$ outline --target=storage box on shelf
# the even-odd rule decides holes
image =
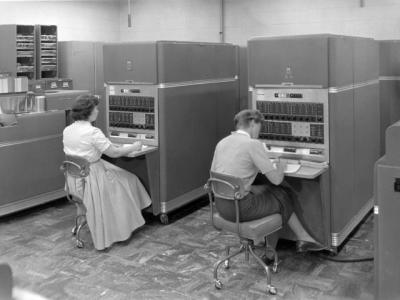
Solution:
[[[57,59],[57,26],[53,25],[36,25],[37,54],[37,79],[46,78],[56,78],[58,74]]]
[[[35,33],[35,29],[33,25],[17,25],[0,25],[0,70],[4,72],[8,72],[13,76],[24,76],[30,79],[35,79],[36,72]]]

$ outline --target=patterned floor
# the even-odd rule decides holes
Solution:
[[[87,232],[84,236],[86,243],[84,249],[75,248],[70,232],[74,215],[74,207],[62,199],[49,204],[7,217],[0,218],[0,261],[7,262],[12,266],[16,285],[53,299],[232,299],[373,299],[373,262],[349,263],[339,263],[326,260],[315,255],[301,255],[295,253],[293,243],[279,243],[278,248],[281,261],[280,272],[273,275],[273,282],[278,289],[278,296],[269,296],[265,295],[266,282],[264,272],[252,259],[249,266],[244,260],[244,256],[235,259],[231,269],[220,272],[224,287],[220,292],[214,288],[212,277],[212,265],[223,252],[223,244],[235,241],[235,237],[216,231],[209,223],[209,209],[202,200],[195,208],[182,209],[171,217],[171,225],[161,225],[157,219],[146,215],[147,225],[136,231],[128,241],[116,244],[106,251],[96,251],[91,243]],[[339,257],[352,257],[371,256],[373,252],[372,234],[373,218],[370,214],[339,253]]]

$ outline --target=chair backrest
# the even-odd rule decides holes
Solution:
[[[215,197],[231,200],[240,199],[244,197],[245,193],[244,182],[242,178],[210,171],[210,176],[209,183],[213,193]]]
[[[9,300],[13,299],[12,298],[12,293],[13,283],[12,272],[10,266],[4,263],[0,264],[0,299]]]
[[[62,162],[62,164],[60,168],[65,174],[65,171],[69,175],[76,178],[83,178],[88,176],[90,172],[90,164],[85,158],[77,156],[66,155],[65,159],[66,160]]]

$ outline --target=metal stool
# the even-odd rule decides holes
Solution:
[[[66,155],[66,160],[62,162],[60,169],[64,174],[67,197],[67,199],[77,207],[78,212],[81,211],[77,215],[75,219],[75,225],[72,230],[72,234],[76,236],[76,245],[79,249],[84,247],[84,242],[80,238],[80,232],[83,227],[87,225],[86,216],[86,208],[81,197],[74,195],[70,195],[70,189],[68,183],[68,176],[74,178],[76,184],[79,179],[82,186],[82,197],[83,197],[85,189],[86,178],[89,174],[90,170],[90,163],[85,159],[81,157],[75,156]]]
[[[268,243],[267,237],[282,228],[282,218],[280,214],[275,214],[259,219],[247,222],[240,222],[239,201],[243,198],[244,192],[244,184],[242,179],[237,177],[227,175],[214,172],[210,172],[211,175],[205,186],[206,191],[208,192],[211,211],[211,222],[216,229],[234,233],[240,238],[240,246],[239,250],[231,254],[229,253],[232,246],[226,246],[226,257],[216,262],[214,266],[214,284],[217,289],[222,289],[222,283],[218,278],[218,268],[223,262],[226,269],[230,268],[230,260],[244,251],[246,261],[249,261],[249,254],[251,254],[266,272],[267,280],[267,292],[272,295],[276,295],[277,289],[271,283],[271,274],[269,266],[253,251],[260,246],[254,246],[254,240],[259,240],[264,239],[265,243],[262,247],[265,251],[265,257],[269,251],[274,255],[274,261],[272,269],[274,273],[278,271],[278,256],[275,250]],[[236,222],[231,222],[221,217],[219,213],[214,210],[214,197],[230,200],[235,202]]]

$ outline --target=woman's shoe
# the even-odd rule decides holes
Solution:
[[[325,248],[322,244],[318,243],[311,242],[299,240],[296,243],[296,251],[299,252],[318,251],[325,249]]]

